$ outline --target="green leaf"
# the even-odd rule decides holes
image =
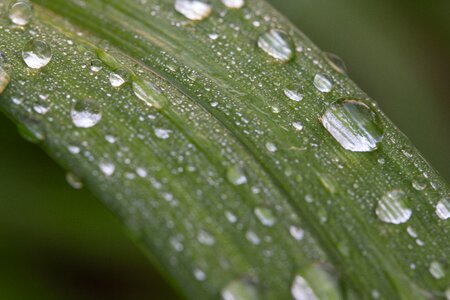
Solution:
[[[338,63],[322,52],[284,18],[263,1],[249,0],[240,9],[229,9],[219,1],[213,1],[211,14],[200,21],[191,21],[174,9],[174,1],[103,0],[35,0],[32,21],[23,27],[12,25],[5,12],[1,23],[0,48],[6,58],[2,63],[0,108],[13,119],[28,139],[39,143],[47,153],[81,180],[120,218],[148,256],[182,294],[188,299],[282,299],[312,297],[323,299],[361,298],[410,299],[443,298],[450,282],[449,225],[444,219],[449,187],[381,111],[343,72]],[[52,48],[52,57],[47,66],[33,71],[24,62],[21,49],[31,40],[41,40]],[[117,76],[126,83],[113,87]],[[442,211],[436,213],[437,203]]]

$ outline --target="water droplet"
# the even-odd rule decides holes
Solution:
[[[298,275],[296,275],[293,283],[291,287],[291,293],[294,299],[297,300],[319,300],[319,299],[316,295],[313,290],[309,285],[307,281],[302,277],[302,276]]]
[[[136,174],[137,173],[139,177],[143,178],[147,177],[148,173],[146,169],[142,167],[138,167],[136,170]]]
[[[72,188],[77,189],[81,189],[83,186],[83,184],[81,180],[74,174],[70,172],[69,171],[66,175],[66,180],[67,182]]]
[[[227,172],[227,177],[228,181],[234,185],[242,185],[246,183],[247,183],[247,178],[242,170],[239,166],[234,166],[230,168],[229,168]]]
[[[0,65],[0,95],[1,95],[9,84],[10,82],[10,76],[8,72]]]
[[[237,222],[237,218],[236,215],[229,211],[227,211],[226,210],[225,215],[227,219],[230,223],[235,223]]]
[[[235,9],[240,8],[244,5],[244,0],[222,0],[222,3],[229,8]]]
[[[301,93],[301,89],[296,87],[288,87],[284,89],[284,94],[290,99],[294,101],[299,102],[303,99],[304,95]]]
[[[443,266],[438,262],[436,261],[432,261],[429,267],[429,271],[434,278],[437,279],[441,279],[445,277],[445,272]]]
[[[170,135],[171,131],[167,129],[155,128],[154,131],[156,136],[161,139],[165,139],[163,140],[170,138]]]
[[[160,100],[162,99],[162,95],[158,88],[150,82],[145,80],[134,80],[132,84],[132,87],[135,94],[139,99],[143,101],[149,106],[156,107],[154,108],[160,109],[162,104]]]
[[[300,122],[293,122],[292,125],[297,131],[301,131],[303,128],[304,127],[302,123]]]
[[[95,73],[96,73],[102,70],[103,66],[103,62],[101,60],[97,59],[93,59],[90,63],[90,70]]]
[[[336,54],[330,53],[325,53],[325,57],[328,62],[333,69],[340,73],[346,73],[347,69],[345,64],[343,60],[338,56]]]
[[[378,201],[378,205],[376,209],[376,213],[379,219],[384,222],[394,224],[399,224],[407,222],[410,218],[412,214],[412,210],[408,207],[407,202],[406,196],[404,192],[399,190],[395,190],[388,193],[382,197],[382,199]]]
[[[295,48],[294,44],[288,34],[282,31],[274,29],[272,29],[267,32],[261,35],[258,40],[257,44],[259,48],[269,55],[278,60],[282,62],[286,62],[290,60],[294,57],[295,52]]]
[[[259,298],[258,292],[256,288],[252,283],[247,280],[236,280],[231,282],[221,291],[222,299],[225,300],[258,300]]]
[[[176,0],[175,5],[176,10],[187,18],[191,20],[199,21],[204,19],[208,17],[211,13],[212,9],[210,5],[204,1],[198,0]]]
[[[101,109],[99,105],[96,101],[89,99],[79,100],[74,103],[71,110],[71,116],[73,123],[76,127],[83,128],[89,128],[94,126],[100,122],[102,115]]]
[[[109,162],[101,162],[99,165],[99,167],[102,173],[106,176],[108,176],[108,177],[113,175],[115,171],[115,165],[113,163]]]
[[[126,81],[124,78],[122,74],[118,73],[111,72],[109,76],[109,80],[112,86],[115,87],[119,87],[123,85]]]
[[[79,154],[81,150],[80,147],[72,145],[70,145],[67,147],[70,153],[75,154]]]
[[[450,217],[450,198],[444,198],[437,203],[435,212],[440,219],[445,220],[449,219]]]
[[[198,234],[197,238],[198,240],[201,244],[210,246],[214,244],[215,242],[215,240],[213,236],[209,233],[205,231],[201,230]]]
[[[316,88],[321,92],[326,93],[330,92],[333,86],[333,84],[330,79],[329,79],[325,76],[320,74],[316,74],[318,75],[315,75],[313,83]]]
[[[304,230],[295,226],[290,226],[289,229],[289,231],[292,237],[296,240],[302,240],[304,236]]]
[[[194,273],[194,277],[199,281],[204,281],[206,279],[206,275],[205,272],[199,269],[195,269],[193,273]]]
[[[248,231],[246,234],[246,236],[247,240],[251,242],[251,243],[255,245],[259,245],[261,241],[260,239],[255,232],[251,231]]]
[[[407,231],[408,235],[412,237],[413,238],[417,238],[418,236],[414,229],[412,227],[408,226],[407,229]]]
[[[275,152],[278,150],[276,145],[275,144],[271,142],[267,142],[265,145],[267,150],[270,152],[274,153]]]
[[[24,26],[28,24],[32,18],[33,16],[33,11],[32,7],[29,3],[22,1],[16,1],[18,2],[14,3],[10,6],[8,15],[11,22],[15,24],[20,26]]]
[[[369,106],[359,101],[353,100],[339,100],[329,106],[321,118],[322,124],[329,132],[345,149],[356,152],[368,152],[376,150],[378,145],[383,140],[383,130],[380,118]]]
[[[272,211],[267,208],[261,207],[257,207],[254,211],[255,214],[260,222],[264,225],[270,227],[274,225],[276,221],[276,219],[272,212]]]
[[[412,187],[418,191],[423,191],[427,186],[427,182],[425,178],[421,178],[421,177],[412,181]]]
[[[50,46],[46,42],[39,40],[33,39],[26,43],[22,51],[22,55],[23,59],[27,66],[33,69],[39,69],[47,65],[50,61],[52,57],[52,51]]]

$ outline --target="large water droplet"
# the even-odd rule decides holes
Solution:
[[[258,292],[255,286],[250,282],[246,280],[235,280],[230,283],[221,291],[222,299],[225,300],[258,300],[259,298]]]
[[[76,127],[83,128],[89,128],[94,126],[100,122],[102,115],[101,109],[99,105],[96,101],[89,99],[85,99],[83,100],[79,100],[74,103],[71,110],[71,116],[73,123]]]
[[[307,281],[301,276],[297,275],[295,278],[291,287],[291,293],[294,299],[297,300],[319,300],[319,299],[316,295],[313,290],[309,285]]]
[[[260,222],[264,225],[270,227],[274,225],[276,221],[276,219],[272,212],[272,211],[267,208],[263,207],[257,207],[254,211],[255,214]]]
[[[32,18],[33,16],[33,11],[32,6],[28,3],[24,1],[17,1],[10,6],[8,15],[10,20],[15,24],[20,26],[24,26],[28,24]]]
[[[222,0],[222,3],[229,8],[235,9],[240,8],[244,5],[244,0]]]
[[[114,73],[110,73],[109,78],[109,80],[112,86],[114,87],[118,87],[122,86],[125,82],[126,81],[122,74],[112,72]]]
[[[343,60],[338,56],[336,54],[330,53],[325,53],[325,57],[327,61],[333,69],[334,69],[340,73],[346,73],[347,69],[345,64]]]
[[[295,46],[288,34],[282,31],[274,29],[272,29],[267,32],[261,35],[258,40],[257,45],[261,49],[266,53],[279,61],[286,62],[290,60],[294,57],[295,51]]]
[[[50,61],[52,57],[52,51],[50,46],[46,42],[39,40],[34,39],[26,43],[22,51],[22,55],[23,59],[27,66],[33,69],[39,69],[47,65]]]
[[[234,167],[230,167],[227,171],[227,177],[228,181],[234,185],[242,185],[246,183],[247,183],[247,178],[244,173],[242,169],[238,166],[232,166]]]
[[[450,198],[444,198],[437,203],[435,212],[440,219],[445,220],[449,219],[450,217]]]
[[[0,95],[1,95],[9,84],[10,82],[10,76],[8,72],[0,65]]]
[[[378,201],[378,205],[376,209],[376,213],[379,219],[384,222],[394,224],[399,224],[407,222],[410,218],[412,214],[412,210],[408,206],[406,196],[404,192],[399,190],[396,190],[389,192],[385,195]]]
[[[383,140],[383,129],[381,121],[377,114],[367,105],[359,101],[353,100],[340,100],[330,105],[321,118],[322,124],[329,132],[345,149],[356,152],[368,152],[376,150],[378,144]]]
[[[133,90],[135,94],[140,100],[144,101],[147,105],[152,106],[158,109],[160,109],[163,103],[161,103],[162,95],[159,89],[149,81],[137,79],[133,81],[132,86]]]
[[[190,20],[194,20],[198,21],[207,18],[211,14],[212,10],[211,6],[207,2],[199,0],[176,0],[175,5],[175,9],[180,13]]]
[[[437,279],[441,279],[445,277],[445,272],[443,267],[440,262],[434,261],[430,263],[429,270],[429,271],[434,278]]]
[[[325,76],[320,74],[316,74],[313,81],[314,86],[321,92],[326,93],[330,92],[333,87],[333,84],[330,79],[329,79]]]
[[[299,102],[303,99],[304,95],[302,94],[301,89],[302,88],[294,86],[290,86],[286,88],[285,88],[283,92],[284,92],[285,96],[294,101]]]

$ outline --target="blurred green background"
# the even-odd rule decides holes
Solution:
[[[22,140],[9,120],[0,115],[0,271],[0,299],[176,299],[175,295],[125,234],[117,220],[87,191],[75,191],[65,183],[64,172],[37,147]],[[362,1],[358,0],[272,0],[273,5],[283,12],[322,49],[336,53],[345,60],[351,77],[370,95],[379,102],[382,108],[448,181],[450,177],[450,119],[448,115],[450,111],[450,1],[391,0]]]

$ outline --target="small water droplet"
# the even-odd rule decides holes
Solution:
[[[231,282],[221,290],[222,300],[258,300],[259,298],[258,292],[256,288],[252,283],[247,280],[242,279],[240,280],[235,280]]]
[[[227,211],[226,210],[225,215],[227,219],[230,223],[236,223],[238,219],[237,218],[235,214],[229,211]]]
[[[450,198],[444,198],[437,203],[435,212],[438,217],[443,220],[446,220],[450,218]]]
[[[295,226],[290,226],[289,229],[289,231],[292,237],[296,240],[302,240],[304,236],[304,230]]]
[[[258,40],[257,44],[259,48],[272,57],[282,62],[286,62],[290,60],[294,57],[295,51],[295,46],[288,34],[280,30],[272,29],[267,32],[261,35]]]
[[[206,275],[204,271],[200,269],[195,269],[193,273],[194,273],[194,277],[199,281],[204,281],[206,279]]]
[[[247,178],[244,173],[242,169],[238,166],[232,166],[234,167],[230,167],[227,172],[227,177],[228,181],[234,185],[242,185],[246,183],[247,183]]]
[[[170,135],[171,131],[167,129],[155,128],[154,131],[156,136],[159,138],[164,140],[170,138]]]
[[[81,189],[83,188],[83,184],[81,180],[74,174],[70,172],[69,171],[66,175],[66,180],[67,182],[72,188],[77,189]]]
[[[274,225],[276,221],[276,219],[272,212],[272,211],[267,208],[263,207],[258,207],[256,208],[255,208],[254,212],[260,222],[264,225],[270,227]]]
[[[429,270],[429,271],[434,278],[437,279],[441,279],[445,277],[445,272],[443,267],[440,262],[434,261],[430,263]]]
[[[291,293],[294,299],[297,300],[319,300],[319,299],[316,295],[313,290],[308,283],[302,276],[298,275],[295,278],[291,287]]]
[[[330,53],[325,53],[325,57],[328,62],[333,69],[340,73],[346,73],[347,69],[345,64],[343,60],[338,56],[336,54]]]
[[[404,192],[400,190],[396,190],[389,192],[385,195],[378,201],[378,205],[376,209],[376,213],[379,219],[384,222],[394,224],[399,224],[407,222],[410,218],[412,214],[412,210],[408,207],[407,202],[406,196]]]
[[[408,226],[407,229],[407,231],[408,235],[412,237],[413,238],[417,238],[418,236],[414,229],[412,227]]]
[[[198,240],[201,244],[210,246],[214,244],[215,242],[215,238],[209,233],[203,230],[201,230],[198,234],[197,238]]]
[[[163,104],[159,101],[162,99],[162,95],[159,89],[154,85],[150,82],[145,80],[133,80],[132,87],[135,94],[139,99],[143,101],[149,106],[156,107],[154,108],[160,109],[162,105]]]
[[[117,73],[112,72],[109,76],[109,80],[112,86],[115,87],[119,87],[123,85],[126,81],[125,79],[121,73]]]
[[[284,92],[285,96],[294,101],[299,102],[303,99],[304,95],[301,93],[301,89],[297,87],[290,86],[290,87],[285,88],[283,92]]]
[[[143,178],[147,177],[148,173],[146,169],[142,167],[138,167],[137,169],[136,167],[136,172],[139,177]]]
[[[199,0],[176,0],[175,5],[175,10],[187,18],[191,20],[198,21],[202,20],[206,18],[211,14],[212,10],[211,6],[207,2]]]
[[[359,101],[353,100],[339,100],[329,106],[321,118],[322,124],[341,146],[348,150],[356,152],[368,152],[376,150],[378,145],[383,140],[383,129],[380,118],[369,106]]]
[[[52,51],[50,46],[45,42],[37,39],[33,39],[26,43],[23,48],[22,52],[22,56],[24,61],[27,65],[29,67],[33,69],[39,69],[47,65],[51,61],[52,55]]]
[[[265,145],[267,150],[270,152],[274,153],[275,152],[278,150],[276,145],[275,144],[271,142],[267,142]]]
[[[114,164],[110,162],[101,162],[99,165],[99,167],[101,171],[104,175],[108,177],[113,175],[115,171],[115,167],[116,168]]]
[[[28,3],[24,1],[17,1],[10,6],[8,15],[11,22],[15,24],[20,26],[24,26],[28,24],[32,18],[33,16],[33,10],[32,6]]]
[[[229,8],[236,9],[241,8],[244,4],[244,0],[222,0],[222,3]]]
[[[423,191],[427,186],[427,182],[425,178],[420,177],[412,181],[412,187],[418,191]]]
[[[71,110],[71,116],[73,124],[77,127],[82,128],[89,128],[94,126],[100,122],[102,115],[101,109],[99,105],[96,101],[89,99],[85,99],[83,100],[79,100],[74,103]]]
[[[292,125],[297,131],[301,131],[303,128],[304,127],[302,123],[300,122],[293,122]]]
[[[81,150],[80,147],[72,145],[70,145],[67,147],[70,153],[75,154],[79,154]]]
[[[246,233],[246,237],[248,241],[255,245],[259,245],[261,241],[260,239],[255,232],[251,231],[249,231]]]
[[[316,88],[321,92],[325,93],[329,93],[333,87],[333,84],[330,79],[329,79],[324,75],[319,74],[315,75],[313,83]]]

